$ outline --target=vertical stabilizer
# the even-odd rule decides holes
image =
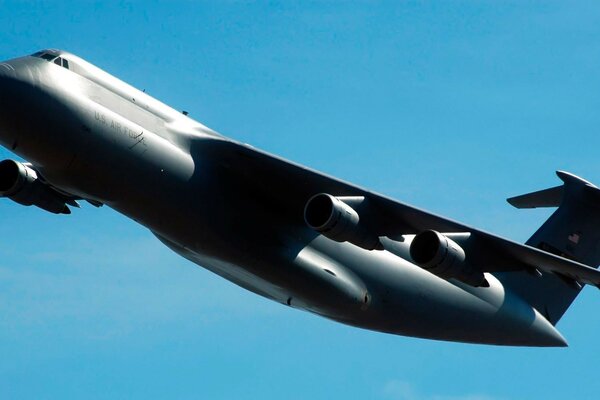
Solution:
[[[558,171],[557,175],[563,181],[563,185],[507,199],[509,203],[518,208],[559,207],[525,244],[597,268],[600,263],[600,189],[587,181],[567,172]],[[552,323],[556,324],[580,292],[581,286],[576,282],[558,275],[545,273],[540,276],[527,272],[512,272],[498,275],[504,284],[531,304]]]

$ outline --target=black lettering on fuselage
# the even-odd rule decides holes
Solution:
[[[96,120],[105,125],[107,125],[106,119],[105,115],[104,115],[97,111],[94,111],[94,116]]]

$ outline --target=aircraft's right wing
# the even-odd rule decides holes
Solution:
[[[361,211],[361,220],[365,220],[371,230],[379,236],[386,236],[393,239],[408,234],[417,234],[425,230],[434,230],[440,232],[469,232],[471,236],[470,257],[485,272],[513,271],[526,269],[546,271],[582,284],[590,284],[600,287],[600,271],[582,264],[541,250],[533,247],[515,242],[434,214],[392,199],[256,149],[247,145],[225,140],[200,140],[195,145],[206,148],[197,154],[212,155],[214,162],[223,168],[238,175],[243,182],[252,188],[269,194],[269,201],[288,220],[290,225],[305,226],[302,213],[307,200],[317,193],[328,193],[334,196],[362,196],[366,199],[365,206]]]

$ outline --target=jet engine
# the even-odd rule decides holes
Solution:
[[[16,202],[23,205],[28,206],[34,205],[47,211],[57,214],[70,214],[70,210],[66,204],[67,198],[39,179],[37,172],[25,164],[12,160],[4,160],[0,162],[0,197],[7,197]]]
[[[445,279],[454,278],[473,286],[489,286],[482,272],[474,269],[466,260],[466,256],[465,252],[456,242],[444,235],[434,230],[427,230],[416,235],[411,244],[409,252],[412,259],[417,265],[438,276]]]
[[[318,232],[331,239],[340,242],[349,242],[355,245],[368,250],[379,249],[383,248],[378,236],[374,234],[361,223],[359,215],[356,210],[342,200],[345,198],[338,198],[328,194],[322,193],[314,196],[308,200],[304,210],[304,218],[307,225]]]

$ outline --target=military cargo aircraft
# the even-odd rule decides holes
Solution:
[[[567,172],[556,172],[563,185],[508,199],[517,208],[558,207],[554,213],[524,245],[408,205],[259,150],[223,136],[69,52],[50,49],[0,63],[0,144],[28,161],[5,160],[0,162],[0,195],[27,206],[36,206],[54,214],[68,214],[82,202],[110,207],[150,229],[159,240],[180,255],[250,291],[290,307],[308,311],[345,324],[387,333],[448,341],[517,346],[567,346],[555,326],[585,284],[600,286],[599,262],[600,188]]]

